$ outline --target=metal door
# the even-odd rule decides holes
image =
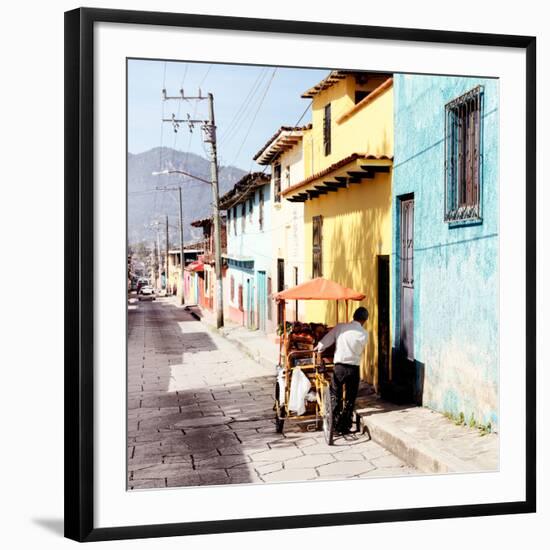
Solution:
[[[266,329],[266,323],[267,301],[267,295],[266,272],[264,271],[259,271],[257,274],[257,288],[258,328],[263,331],[267,330]]]
[[[401,288],[400,341],[400,349],[404,357],[409,360],[414,360],[414,284],[414,198],[401,200],[400,233],[400,284]]]

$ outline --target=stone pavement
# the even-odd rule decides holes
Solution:
[[[283,435],[275,433],[273,408],[274,365],[253,360],[231,342],[199,321],[169,298],[160,298],[155,301],[130,303],[128,315],[128,489],[134,489],[240,483],[253,483],[409,475],[418,471],[369,438],[366,433],[336,438],[334,446],[326,446],[322,432],[287,422]]]
[[[497,471],[499,467],[499,436],[493,433],[481,436],[479,431],[462,425],[458,425],[441,414],[423,407],[409,406],[396,406],[368,393],[368,387],[362,387],[356,404],[362,420],[363,428],[368,431],[373,441],[377,442],[407,463],[426,473],[474,472]],[[249,331],[243,327],[228,323],[222,332],[224,336],[261,364],[274,366],[277,362],[278,346],[258,331]],[[212,322],[207,315],[202,320],[207,323]]]

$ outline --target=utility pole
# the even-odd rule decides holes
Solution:
[[[184,268],[185,264],[184,253],[184,241],[183,218],[182,193],[181,186],[178,187],[179,195],[179,218],[180,240],[180,274],[178,284],[178,296],[179,304],[182,305],[185,303],[184,292]]]
[[[216,130],[214,114],[213,93],[208,93],[209,105],[209,131],[206,132],[206,141],[210,140],[211,146],[211,173],[212,189],[213,211],[214,237],[215,257],[215,265],[217,288],[217,328],[224,326],[223,311],[223,289],[221,257],[221,234],[219,210],[218,168],[217,155]]]
[[[156,246],[157,256],[157,288],[160,290],[162,286],[162,281],[161,272],[162,268],[161,264],[161,260],[160,237],[159,224],[157,220],[156,226],[157,248]]]
[[[169,274],[169,232],[168,215],[166,215],[166,257],[165,261],[166,265],[165,272],[166,290],[166,294],[168,294]]]
[[[165,89],[162,89],[162,96],[163,100],[178,100],[182,101],[197,100],[208,100],[209,108],[209,116],[207,120],[193,120],[188,113],[186,119],[177,119],[174,113],[170,119],[163,119],[163,122],[170,122],[173,126],[174,132],[177,132],[181,124],[187,124],[192,133],[195,124],[200,124],[204,135],[203,139],[205,143],[211,143],[211,176],[213,211],[214,243],[216,286],[216,299],[217,316],[216,325],[218,329],[224,325],[223,312],[223,292],[221,246],[221,234],[219,208],[218,167],[217,153],[216,130],[214,112],[214,100],[212,92],[205,96],[203,96],[200,90],[198,96],[185,96],[183,88],[180,92],[179,96],[168,96]],[[174,171],[179,172],[187,175],[184,171]]]
[[[180,245],[181,267],[178,284],[178,290],[177,292],[180,306],[184,304],[184,294],[183,290],[184,276],[183,269],[185,264],[184,255],[184,243],[183,218],[183,214],[182,191],[181,186],[170,187],[156,187],[155,190],[160,191],[171,191],[178,190],[179,194],[179,221],[180,241]]]

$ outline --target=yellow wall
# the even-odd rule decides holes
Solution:
[[[339,125],[337,119],[354,107],[355,79],[350,75],[314,97],[312,104],[312,130],[305,135],[303,142],[306,177],[322,170],[354,152],[367,154],[393,156],[393,87],[389,88],[378,97]],[[324,108],[327,103],[331,103],[331,153],[325,157],[323,142],[323,128]],[[370,80],[367,86],[358,86],[357,89],[374,89],[384,82],[385,77],[377,77]]]
[[[323,215],[323,239],[322,243],[323,277],[329,279],[366,294],[366,298],[361,302],[349,302],[350,320],[355,308],[362,305],[368,308],[369,319],[365,327],[369,334],[369,341],[362,364],[362,377],[372,383],[378,383],[376,366],[378,362],[377,341],[378,343],[377,272],[377,255],[391,255],[391,175],[378,173],[374,180],[365,180],[360,184],[306,202],[304,215],[306,263],[306,275],[310,279],[312,271],[312,216]],[[306,316],[308,321],[325,322],[331,326],[335,323],[336,307],[334,302],[314,301],[307,303]],[[339,322],[345,321],[345,307],[342,303],[339,310]]]
[[[374,179],[363,179],[360,184],[351,184],[347,188],[304,202],[305,257],[306,279],[312,277],[312,216],[323,215],[322,243],[323,277],[367,294],[361,303],[349,302],[350,319],[355,308],[363,304],[369,311],[369,319],[365,327],[369,334],[369,342],[364,355],[361,367],[362,378],[373,384],[378,385],[378,306],[377,301],[378,255],[391,255],[392,242],[391,227],[391,173],[377,173]],[[311,176],[353,153],[393,157],[393,90],[391,86],[385,91],[342,123],[336,123],[337,119],[354,107],[355,79],[350,75],[313,98],[313,129],[304,138],[305,177]],[[333,326],[336,318],[336,304],[329,302],[307,302],[306,315],[308,321],[321,321]],[[332,110],[331,154],[325,157],[323,145],[323,125],[324,107],[330,101]],[[357,169],[354,164],[320,179],[329,181],[333,175],[345,175],[345,170]],[[382,77],[369,81],[366,89],[374,89],[386,79]],[[345,321],[345,304],[339,308],[339,321]]]

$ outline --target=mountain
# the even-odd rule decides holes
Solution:
[[[154,191],[158,187],[175,187],[181,185],[182,191],[184,229],[184,241],[189,242],[202,238],[202,229],[189,226],[192,221],[211,215],[212,193],[210,185],[181,174],[173,174],[156,176],[152,174],[161,170],[182,170],[210,182],[210,161],[196,154],[179,151],[165,147],[161,148],[157,147],[145,152],[137,154],[128,153],[128,240],[131,245],[145,240],[151,242],[156,238],[154,230],[151,225],[156,219],[162,222],[162,240],[164,240],[164,215],[169,215],[170,246],[179,246],[179,207],[177,191]],[[246,172],[232,166],[219,166],[219,192],[220,196],[230,189]]]

